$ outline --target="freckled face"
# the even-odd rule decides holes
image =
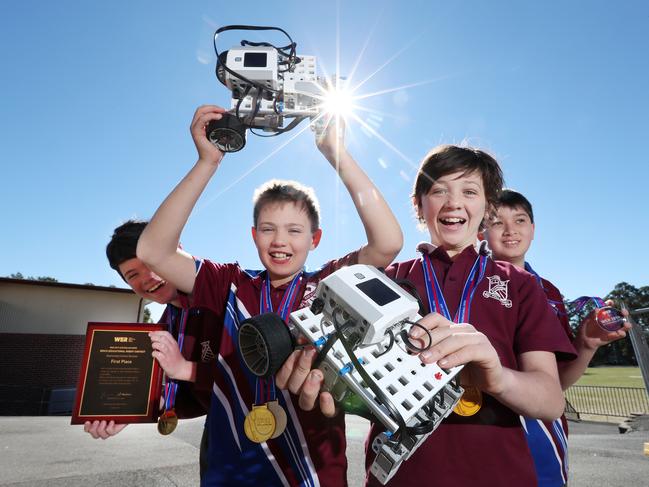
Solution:
[[[433,244],[444,248],[450,255],[454,255],[476,242],[481,223],[486,216],[487,202],[481,174],[477,172],[468,173],[456,172],[442,177],[435,181],[428,193],[421,198],[417,205],[418,214],[425,220]]]
[[[277,286],[290,281],[304,267],[309,251],[315,249],[319,243],[321,235],[321,229],[311,232],[311,223],[306,210],[292,202],[265,205],[261,208],[257,221],[257,226],[252,228],[252,236],[258,251],[259,258],[268,272],[272,285]]]

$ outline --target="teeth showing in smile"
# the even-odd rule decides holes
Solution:
[[[275,253],[270,253],[270,255],[273,259],[280,260],[286,260],[290,258],[290,254],[279,252],[273,252]]]
[[[152,293],[156,291],[167,282],[165,281],[161,281],[149,289],[148,288],[147,292]]]
[[[520,242],[516,240],[507,240],[509,241],[504,241],[503,244],[509,246],[513,246],[518,244]]]
[[[456,217],[452,217],[454,218],[440,218],[439,220],[442,224],[447,225],[459,224],[463,224],[467,221],[465,219]]]

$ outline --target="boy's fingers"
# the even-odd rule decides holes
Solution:
[[[118,433],[126,427],[126,424],[115,424],[112,420],[108,425],[106,429],[106,431],[109,436],[112,436]]]
[[[308,375],[311,370],[311,366],[315,357],[315,350],[311,348],[303,350],[296,361],[294,369],[288,381],[288,390],[294,394],[299,394],[302,387]]]
[[[277,373],[275,377],[275,382],[277,387],[281,389],[286,389],[290,377],[293,371],[294,365],[296,359],[300,353],[300,351],[293,351],[289,356],[285,362]]]
[[[470,347],[476,346],[483,343],[482,336],[477,333],[473,333],[461,332],[450,328],[445,331],[447,336],[438,343],[432,342],[436,344],[420,354],[421,360],[425,363],[433,363],[441,359],[446,358],[464,349],[470,350]],[[441,332],[443,330],[435,330],[432,334],[435,341],[437,332]],[[462,359],[466,358],[467,354],[461,354]],[[441,366],[450,367],[445,364],[440,364]]]
[[[322,392],[319,397],[320,399],[320,409],[324,416],[329,417],[334,417],[337,413],[336,407],[332,395],[328,392]]]
[[[409,332],[410,338],[420,338],[426,334],[425,330],[423,328],[430,330],[443,326],[448,322],[443,316],[434,312],[430,313],[422,318],[417,322],[419,326],[412,326]]]
[[[310,371],[302,386],[299,398],[299,404],[300,408],[306,411],[311,411],[314,407],[319,394],[321,385],[324,379],[324,377],[321,371],[317,369]]]

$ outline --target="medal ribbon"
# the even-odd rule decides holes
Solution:
[[[576,313],[580,311],[586,305],[591,302],[595,304],[596,308],[606,307],[606,305],[602,298],[586,296],[582,296],[570,302],[570,306],[574,306],[574,312]]]
[[[283,295],[279,305],[278,313],[286,323],[295,303],[302,274],[300,271],[292,280]],[[257,377],[255,388],[255,404],[260,404],[260,401],[264,402],[276,399],[276,392],[274,378],[268,380]],[[260,292],[260,314],[273,312],[273,308],[271,296],[271,287],[270,280],[267,272]]]
[[[166,377],[164,397],[165,395],[164,409],[167,411],[174,408],[178,385],[177,381],[168,377]],[[178,336],[177,340],[179,348],[182,354],[186,326],[188,315],[188,310],[181,307],[180,314]],[[170,321],[168,331],[173,334],[173,324],[175,321],[175,316],[177,312],[177,308],[169,304],[167,306],[168,313],[170,317]]]
[[[425,252],[422,256],[422,263],[423,271],[430,311],[439,313],[448,319],[456,323],[469,322],[471,305],[475,292],[485,273],[488,257],[484,255],[479,255],[476,259],[472,267],[463,289],[461,299],[458,308],[454,317],[452,318],[441,289],[429,255]]]
[[[544,286],[541,278],[538,273],[537,274],[528,262],[525,262],[524,266],[525,270],[533,275],[544,292],[547,292]],[[549,299],[546,294],[546,298],[548,302],[552,307],[555,311],[557,315],[561,315],[565,313],[560,311],[559,306],[562,302]]]

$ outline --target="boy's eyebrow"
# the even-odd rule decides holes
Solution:
[[[465,184],[472,184],[476,186],[481,186],[481,181],[474,181],[468,180],[470,181],[464,181]]]

